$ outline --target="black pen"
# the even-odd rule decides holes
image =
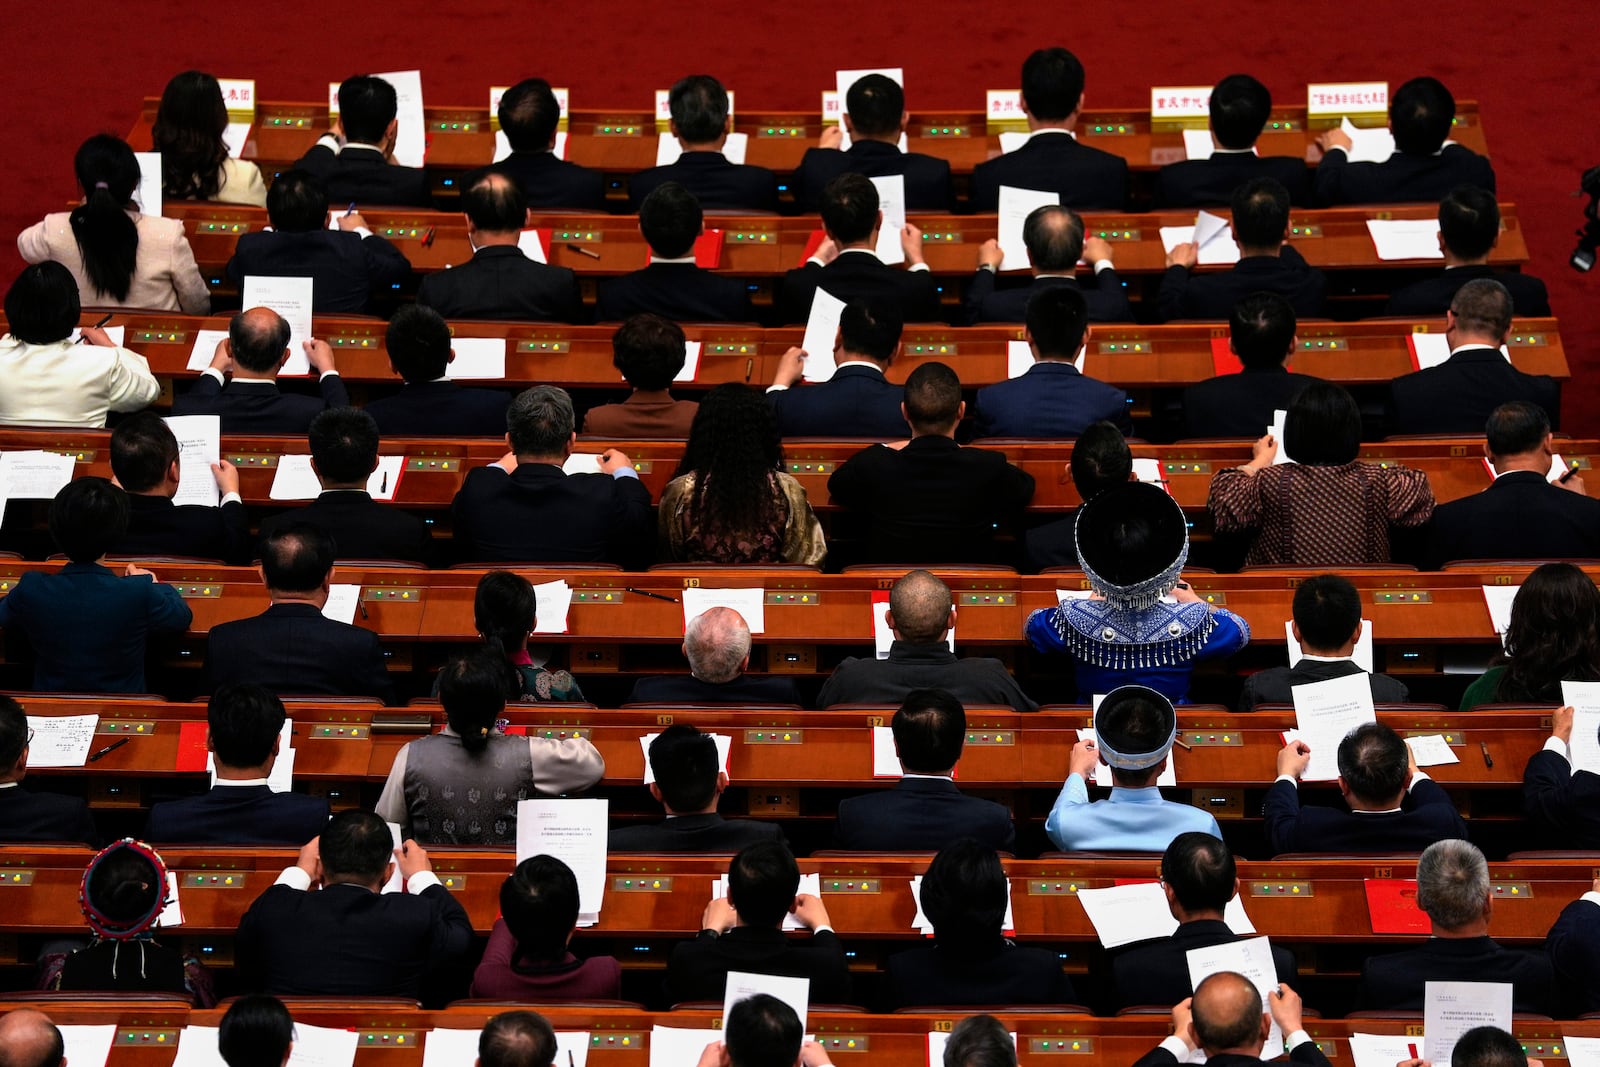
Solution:
[[[575,1064],[572,1051],[569,1048],[568,1053],[568,1057],[569,1067],[575,1067]]]
[[[91,329],[98,329],[103,328],[114,316],[115,312],[107,312]],[[80,336],[77,344],[83,344],[87,342],[87,338],[80,329]]]
[[[1480,741],[1480,750],[1485,764],[1487,768],[1493,768],[1494,764],[1486,743]]]
[[[96,762],[118,748],[129,743],[132,739],[128,737],[123,737],[89,756],[87,762]]]
[[[1567,470],[1557,479],[1558,483],[1565,483],[1575,475],[1577,474],[1579,468],[1575,466],[1569,466]]]
[[[674,603],[679,603],[678,599],[657,593],[631,587],[625,587],[625,592],[641,595],[651,598]]]
[[[380,485],[380,494],[387,493],[387,471],[385,470],[382,474]]]

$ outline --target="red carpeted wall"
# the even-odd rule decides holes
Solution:
[[[1520,5],[1471,0],[1416,6],[1379,0],[1306,2],[1006,4],[953,0],[880,0],[876,4],[633,1],[422,3],[413,0],[197,4],[58,2],[8,5],[3,23],[7,55],[0,71],[0,233],[10,235],[72,197],[71,152],[89,132],[127,132],[145,95],[158,93],[170,74],[192,67],[255,80],[264,99],[321,99],[326,83],[353,72],[421,67],[427,99],[436,103],[476,102],[489,87],[535,73],[571,87],[576,106],[649,106],[651,91],[690,71],[712,72],[738,91],[743,107],[811,108],[836,68],[901,64],[913,109],[981,106],[984,89],[1015,86],[1020,60],[1035,46],[1061,43],[1075,50],[1088,66],[1088,101],[1099,106],[1143,106],[1151,84],[1209,83],[1235,69],[1254,73],[1283,101],[1301,101],[1306,80],[1404,79],[1424,72],[1439,77],[1461,98],[1480,101],[1503,199],[1516,202],[1534,258],[1528,269],[1547,280],[1575,379],[1565,392],[1564,426],[1587,435],[1599,434],[1600,270],[1583,277],[1566,266],[1583,202],[1573,197],[1581,170],[1600,163],[1600,87],[1594,70],[1600,31],[1594,0],[1556,0]],[[20,265],[9,236],[1,243],[0,280],[8,281]]]

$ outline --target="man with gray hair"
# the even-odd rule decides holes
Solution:
[[[1513,366],[1513,356],[1502,350],[1514,316],[1512,299],[1504,285],[1492,279],[1474,279],[1458,289],[1446,313],[1444,333],[1452,355],[1443,363],[1393,379],[1391,390],[1389,433],[1478,435],[1497,406],[1511,400],[1529,400],[1544,409],[1552,427],[1559,427],[1559,384],[1550,376],[1525,374]]]
[[[349,396],[336,367],[333,351],[325,340],[308,338],[301,341],[311,372],[317,375],[320,398],[280,392],[276,378],[290,357],[290,326],[281,316],[267,307],[254,307],[232,316],[228,337],[217,344],[212,361],[186,393],[173,399],[173,415],[218,414],[223,434],[273,434],[300,435],[308,432],[312,419],[324,409],[350,406]]]
[[[35,1009],[19,1008],[0,1016],[0,1067],[66,1067],[65,1047],[62,1034],[47,1016]]]
[[[979,249],[977,270],[968,286],[965,302],[968,323],[1021,322],[1031,296],[1050,288],[1073,288],[1085,296],[1090,322],[1131,322],[1134,316],[1123,283],[1114,268],[1110,243],[1097,236],[1085,237],[1083,218],[1070,208],[1046,205],[1033,210],[1025,220],[1022,238],[1032,270],[1032,281],[1028,286],[997,287],[997,274],[1005,256],[996,239],[988,239]],[[1080,258],[1091,265],[1092,275],[1082,284],[1073,276]]]
[[[1422,853],[1417,866],[1417,905],[1429,916],[1432,936],[1421,947],[1368,959],[1363,967],[1361,1007],[1375,1009],[1422,1010],[1427,981],[1482,981],[1509,982],[1514,986],[1513,1005],[1516,1012],[1551,1014],[1554,1004],[1551,962],[1543,955],[1502,948],[1487,935],[1494,902],[1487,863],[1480,849],[1461,839],[1446,839],[1435,842]]]
[[[655,524],[648,490],[641,484],[628,456],[612,448],[597,456],[572,456],[576,439],[572,401],[564,389],[538,385],[516,396],[507,413],[507,454],[494,463],[469,472],[452,504],[455,538],[460,560],[478,562],[614,562],[638,567],[648,560],[653,545]]]
[[[713,607],[688,621],[682,649],[690,667],[690,674],[640,678],[636,683],[629,698],[629,704],[672,704],[801,705],[800,692],[791,676],[754,677],[744,674],[750,662],[751,634],[742,616],[731,607]]]

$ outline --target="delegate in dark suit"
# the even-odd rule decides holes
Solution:
[[[854,140],[848,150],[828,148],[811,148],[806,151],[792,177],[792,187],[797,208],[802,213],[819,211],[821,192],[828,182],[842,173],[852,172],[871,177],[904,176],[905,204],[908,210],[949,213],[954,207],[950,164],[945,160],[919,153],[901,152],[896,144],[871,140]]]
[[[1503,272],[1487,265],[1476,264],[1452,267],[1435,276],[1397,290],[1391,296],[1384,310],[1384,315],[1429,318],[1441,316],[1448,310],[1457,291],[1470,280],[1489,279],[1501,283],[1511,295],[1514,313],[1518,317],[1550,316],[1551,312],[1546,284],[1534,276],[1515,272]]]
[[[817,436],[902,438],[909,435],[910,429],[901,410],[903,387],[888,382],[882,370],[873,365],[840,366],[827,382],[799,385],[767,393],[776,413],[781,436]]]
[[[1523,778],[1523,816],[1544,834],[1552,847],[1575,849],[1600,849],[1600,776],[1589,770],[1574,771],[1563,754],[1548,750],[1541,750],[1530,757]],[[1593,917],[1600,922],[1600,911]]]
[[[1168,267],[1161,281],[1158,300],[1160,317],[1164,321],[1178,319],[1227,320],[1236,304],[1245,296],[1260,291],[1276,293],[1288,299],[1299,317],[1321,317],[1325,312],[1326,279],[1322,271],[1309,266],[1299,252],[1289,245],[1284,245],[1276,256],[1243,256],[1228,271],[1194,274],[1180,264]]]
[[[1307,385],[1321,380],[1311,376],[1294,373],[1279,366],[1259,369],[1246,368],[1239,373],[1215,376],[1187,387],[1183,395],[1184,437],[1220,437],[1259,438],[1274,421],[1274,411],[1287,409],[1289,402]]]
[[[377,235],[362,236],[352,231],[317,230],[308,232],[254,232],[241,235],[226,269],[229,279],[242,288],[246,276],[310,277],[313,281],[313,311],[317,314],[361,314],[370,312],[372,292],[397,287],[409,279],[412,265],[392,243]]]
[[[538,210],[561,210],[603,212],[607,210],[603,175],[599,172],[559,158],[551,151],[528,152],[513,151],[508,157],[494,164],[495,168],[511,177],[523,191],[528,207]],[[474,175],[462,182],[461,188],[468,188],[473,184]]]
[[[676,816],[656,824],[627,826],[609,831],[607,851],[653,853],[702,852],[707,853],[736,853],[748,845],[766,841],[785,842],[779,824],[747,819],[728,820],[715,813]]]
[[[1019,946],[1001,938],[991,953],[955,953],[936,945],[919,947],[890,956],[886,966],[887,993],[884,1007],[889,1010],[921,1006],[975,1006],[1023,1004],[1060,1005],[1075,1002],[1076,995],[1056,953],[1046,949]]]
[[[376,422],[382,437],[433,436],[494,436],[505,432],[510,395],[495,389],[466,387],[448,381],[408,383],[392,395],[367,402],[364,409]]]
[[[331,811],[327,798],[294,793],[275,793],[266,785],[233,785],[221,781],[205,794],[152,804],[142,839],[155,844],[199,844],[300,847],[322,833]]]
[[[1275,156],[1257,156],[1251,151],[1215,150],[1209,158],[1185,160],[1166,165],[1158,171],[1154,205],[1158,208],[1199,207],[1230,204],[1234,190],[1252,179],[1267,177],[1275,179],[1287,189],[1293,205],[1305,207],[1312,205],[1311,176],[1302,158]]]
[[[1338,661],[1301,659],[1292,667],[1274,667],[1251,674],[1245,680],[1238,706],[1240,713],[1250,712],[1259,704],[1289,704],[1293,702],[1292,687],[1333,679],[1364,672],[1352,659]],[[1376,673],[1368,675],[1374,703],[1404,703],[1409,701],[1409,691],[1404,684],[1384,674]]]
[[[1187,962],[1187,951],[1245,940],[1220,919],[1201,919],[1181,924],[1169,937],[1138,942],[1112,952],[1109,960],[1112,980],[1109,1011],[1136,1005],[1173,1005],[1192,995]],[[1279,945],[1272,945],[1272,954],[1278,982],[1295,987],[1297,983],[1297,965],[1293,953]]]
[[[793,678],[777,676],[765,678],[746,675],[741,675],[726,683],[714,683],[703,681],[690,674],[641,678],[636,682],[628,699],[628,703],[674,704],[802,704],[802,699]]]
[[[1082,144],[1064,131],[1038,131],[1018,148],[974,167],[968,200],[974,212],[997,211],[1000,186],[1058,193],[1061,205],[1075,209],[1121,211],[1127,206],[1128,165],[1122,157]]]
[[[433,308],[446,319],[471,319],[576,322],[582,317],[581,298],[576,276],[571,269],[533,262],[516,245],[492,245],[479,248],[467,263],[426,276],[417,290],[417,303]]]
[[[838,848],[871,851],[937,851],[959,837],[972,837],[997,851],[1010,851],[1016,838],[1010,813],[1002,804],[962,794],[953,781],[944,777],[902,777],[893,788],[840,801],[837,808],[835,839]]]
[[[931,271],[915,271],[887,266],[870,250],[845,250],[825,266],[812,262],[787,272],[780,285],[778,313],[780,324],[803,323],[808,320],[815,293],[818,287],[846,303],[857,300],[892,302],[899,307],[903,321],[908,323],[939,321],[942,317],[936,280]]]
[[[372,146],[350,143],[337,152],[325,142],[319,142],[294,164],[295,168],[307,171],[323,181],[330,204],[356,203],[359,207],[383,205],[433,207],[433,202],[424,170],[389,163],[380,150]]]
[[[1264,829],[1274,853],[1311,852],[1419,852],[1436,841],[1448,838],[1467,839],[1467,829],[1445,790],[1431,779],[1419,776],[1412,784],[1398,812],[1388,813],[1372,812],[1358,813],[1340,808],[1301,805],[1298,789],[1292,781],[1277,780],[1266,795],[1263,811]]]
[[[1025,712],[1037,710],[1038,705],[1022,691],[1015,679],[1000,660],[987,657],[957,657],[944,642],[917,643],[896,639],[891,644],[888,658],[881,660],[871,657],[853,657],[843,660],[821,687],[816,706],[826,708],[834,704],[857,703],[899,705],[913,689],[943,688],[964,705],[1000,704]]]
[[[1315,172],[1314,187],[1318,201],[1325,205],[1409,202],[1438,202],[1457,186],[1472,185],[1492,193],[1496,191],[1495,173],[1488,159],[1461,145],[1447,144],[1439,152],[1429,155],[1397,151],[1385,162],[1351,162],[1343,149],[1333,149],[1326,152]]]
[[[10,843],[31,842],[76,842],[96,847],[100,839],[87,804],[83,799],[52,793],[32,791],[16,783],[0,784],[0,841]]]
[[[1591,892],[1566,906],[1548,933],[1546,947],[1559,988],[1567,992],[1567,999],[1577,1013],[1600,1010],[1600,909],[1600,898]]]
[[[560,467],[546,463],[522,463],[510,475],[496,465],[470,470],[452,505],[455,541],[462,559],[477,562],[624,562],[649,554],[656,537],[649,492],[635,476],[615,478],[606,474],[565,474]]]
[[[378,636],[371,631],[325,618],[314,604],[286,602],[271,605],[260,615],[215,626],[208,633],[205,663],[213,688],[233,684],[258,684],[282,696],[310,694],[373,696],[392,704],[394,695]]]
[[[831,930],[818,931],[805,940],[791,942],[781,929],[738,925],[719,936],[704,930],[693,940],[675,945],[668,962],[665,981],[668,1004],[704,1000],[722,1002],[729,971],[809,978],[811,1004],[849,1002],[850,976],[842,944]]]
[[[618,278],[602,279],[598,283],[595,318],[600,322],[616,322],[641,313],[656,314],[675,322],[754,322],[747,285],[739,279],[722,276],[691,263],[654,262],[644,268]]]
[[[1542,954],[1504,948],[1487,936],[1459,938],[1430,937],[1423,945],[1406,951],[1368,957],[1363,966],[1360,1003],[1366,1009],[1423,1010],[1427,981],[1508,982],[1513,985],[1513,1011],[1546,1014],[1553,1010],[1553,975],[1549,959]]]
[[[248,564],[251,553],[248,516],[242,501],[229,501],[215,508],[202,505],[176,505],[170,497],[131,493],[127,496],[130,511],[127,535],[112,551],[115,556],[189,556],[219,560],[232,565]]]
[[[1540,472],[1516,470],[1502,474],[1480,493],[1438,505],[1433,516],[1425,561],[1428,567],[1438,567],[1451,560],[1476,559],[1559,559],[1600,557],[1600,501],[1551,485]]]
[[[976,432],[979,437],[1068,438],[1078,436],[1088,425],[1101,420],[1111,421],[1126,434],[1133,432],[1127,396],[1122,390],[1081,374],[1072,363],[1057,361],[1036,361],[1022,376],[981,388],[976,395]]]
[[[1024,322],[1027,301],[1036,293],[1054,287],[1074,287],[1085,297],[1091,322],[1132,322],[1133,314],[1123,283],[1113,267],[1088,275],[1081,283],[1077,278],[1058,276],[1034,277],[1028,286],[997,288],[997,273],[979,268],[969,284],[964,301],[968,325],[990,322]]]
[[[218,414],[222,434],[257,434],[306,435],[313,418],[325,409],[349,406],[349,394],[340,376],[336,373],[322,376],[318,383],[320,398],[281,392],[274,381],[235,379],[224,386],[219,375],[203,372],[188,391],[173,400],[173,415]]]
[[[1306,1067],[1331,1067],[1331,1063],[1317,1046],[1316,1042],[1307,1040],[1296,1047],[1288,1053],[1288,1062]],[[1205,1062],[1210,1067],[1259,1067],[1268,1063],[1281,1064],[1281,1060],[1266,1060],[1239,1054],[1227,1053],[1209,1057]],[[1159,1046],[1134,1061],[1133,1067],[1173,1067],[1181,1061],[1171,1052]]]
[[[1552,377],[1519,372],[1495,347],[1475,346],[1460,349],[1442,364],[1401,376],[1391,383],[1390,434],[1480,434],[1493,409],[1510,400],[1526,400],[1537,404],[1545,410],[1554,429],[1559,427],[1560,404],[1559,385]]]
[[[400,508],[377,502],[363,490],[324,490],[315,500],[305,506],[264,519],[260,527],[260,538],[265,539],[275,530],[292,523],[307,523],[322,528],[334,538],[338,559],[400,560],[425,563],[433,557],[429,528],[420,518]]]
[[[629,180],[629,211],[636,214],[644,198],[657,187],[667,181],[675,181],[683,185],[705,209],[745,211],[776,212],[778,208],[776,176],[763,167],[732,163],[719,151],[684,151],[675,163],[640,171]]]

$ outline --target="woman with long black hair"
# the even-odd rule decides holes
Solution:
[[[164,196],[176,199],[204,200],[265,207],[266,188],[256,163],[230,157],[223,135],[228,125],[228,112],[217,78],[205,72],[190,70],[174,76],[165,87],[152,129],[153,148],[161,155]]]

